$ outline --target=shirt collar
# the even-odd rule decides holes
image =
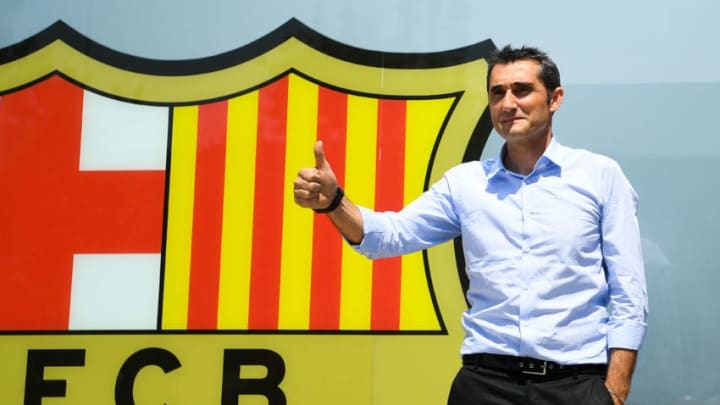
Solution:
[[[563,147],[556,139],[554,135],[553,135],[548,146],[538,161],[535,166],[536,170],[544,168],[549,163],[561,167],[563,162]],[[505,142],[502,147],[497,158],[494,161],[489,169],[487,176],[489,178],[495,177],[499,173],[509,172],[505,168],[503,162],[503,157],[506,151],[507,146]]]
[[[554,164],[561,167],[563,166],[563,146],[558,142],[556,140],[555,136],[553,135],[549,144],[539,162],[545,159]]]

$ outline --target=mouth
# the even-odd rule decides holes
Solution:
[[[521,117],[508,117],[510,118],[505,118],[500,121],[503,124],[511,124],[522,119]]]

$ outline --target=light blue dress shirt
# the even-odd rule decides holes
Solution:
[[[399,212],[377,212],[361,207],[364,226],[364,240],[354,249],[371,258],[394,256],[428,248],[461,235],[469,284],[467,295],[471,307],[461,316],[465,334],[461,354],[490,353],[532,357],[566,364],[607,363],[608,348],[639,349],[646,333],[647,297],[637,215],[637,195],[617,163],[608,157],[563,146],[553,139],[531,174],[524,176],[505,169],[501,158],[464,163],[450,170],[424,194]]]

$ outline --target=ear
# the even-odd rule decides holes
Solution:
[[[549,102],[549,107],[550,111],[554,113],[556,111],[557,111],[562,103],[564,95],[564,89],[561,87],[557,87],[553,92],[551,95]]]

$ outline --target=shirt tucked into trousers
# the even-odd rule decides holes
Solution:
[[[533,358],[567,365],[607,363],[609,348],[639,349],[646,331],[647,298],[637,213],[637,195],[617,163],[610,158],[584,150],[564,147],[554,137],[532,172],[525,176],[507,170],[502,163],[503,150],[498,158],[464,163],[451,169],[425,193],[399,212],[377,212],[361,207],[365,234],[362,243],[353,248],[371,258],[396,256],[428,248],[461,235],[469,284],[467,296],[470,307],[461,317],[465,335],[461,350],[462,356],[481,353]],[[543,380],[521,380],[512,398],[546,398]],[[488,378],[493,372],[472,373],[466,366],[460,372],[453,386]],[[573,385],[584,379],[590,380],[589,385],[601,385],[595,376],[587,378],[580,376],[566,382],[559,380],[547,382],[548,386]],[[452,404],[521,404],[554,402],[501,401],[475,402],[452,402]],[[607,392],[599,390],[599,403],[607,399]],[[559,402],[555,404],[593,402]],[[503,386],[499,392],[511,389]]]

